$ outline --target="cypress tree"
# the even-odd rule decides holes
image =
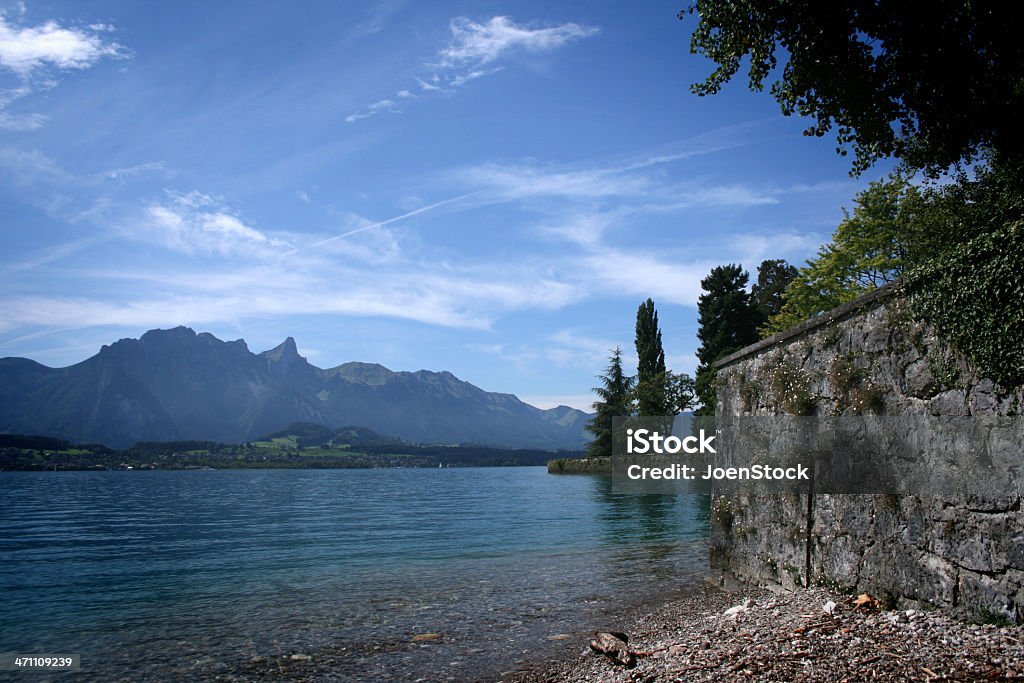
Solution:
[[[638,358],[637,391],[639,416],[658,416],[665,415],[668,409],[665,393],[666,368],[661,333],[653,300],[649,298],[639,306],[637,314],[635,343]]]

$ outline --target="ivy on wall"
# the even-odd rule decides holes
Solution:
[[[933,325],[940,336],[966,355],[981,373],[1007,390],[1024,385],[1024,221],[1018,221],[1005,227],[984,233],[944,253],[942,258],[915,268],[906,274],[905,281],[911,294],[911,304],[915,314]]]

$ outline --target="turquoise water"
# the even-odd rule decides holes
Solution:
[[[485,680],[552,651],[550,636],[612,625],[624,608],[682,590],[706,570],[707,500],[696,496],[615,496],[605,476],[549,476],[543,468],[0,473],[0,652],[82,654],[82,670],[76,680],[203,680],[244,671],[242,665],[255,656],[332,653],[337,660],[327,680]],[[437,642],[412,642],[413,635],[441,633]]]

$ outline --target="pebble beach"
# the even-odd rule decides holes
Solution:
[[[704,584],[685,597],[671,602],[629,623],[601,625],[597,628],[625,632],[636,665],[628,668],[582,643],[578,654],[558,663],[506,675],[508,683],[646,683],[680,681],[1024,681],[1024,628],[962,622],[935,611],[882,609],[872,601],[815,588],[793,592],[754,587],[729,592]]]

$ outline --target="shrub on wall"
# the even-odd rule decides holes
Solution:
[[[940,336],[966,355],[982,373],[1006,389],[1024,385],[1024,220],[981,235],[945,253],[941,259],[914,269],[907,277],[914,312],[934,326]]]

